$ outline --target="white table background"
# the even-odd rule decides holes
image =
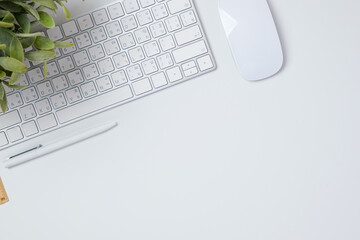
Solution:
[[[271,79],[256,83],[244,81],[235,68],[218,15],[217,0],[195,0],[218,64],[218,71],[126,105],[90,119],[89,123],[102,122],[106,119],[115,119],[120,123],[117,128],[107,133],[11,170],[0,167],[0,172],[11,202],[0,206],[0,240],[95,240],[144,239],[165,240],[188,239],[304,240],[356,240],[360,239],[360,116],[359,112],[360,94],[360,2],[356,0],[296,0],[269,0],[280,32],[286,58],[283,70]],[[85,4],[78,0],[69,0],[73,14],[107,1],[86,0]],[[84,126],[84,122],[75,127]]]

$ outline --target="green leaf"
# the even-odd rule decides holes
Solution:
[[[0,100],[2,100],[3,99],[5,94],[6,94],[5,91],[4,86],[3,88],[1,81],[0,83]]]
[[[2,50],[6,48],[6,45],[4,44],[0,44],[0,50]]]
[[[72,43],[61,41],[56,41],[58,42],[54,42],[55,46],[55,48],[66,48],[74,46],[74,43]]]
[[[36,62],[43,62],[47,61],[56,57],[56,54],[54,50],[37,50],[39,51],[34,51],[25,53],[25,58],[26,58],[31,61]]]
[[[5,51],[6,55],[10,56],[10,46],[11,42],[14,37],[14,34],[9,29],[1,28],[0,29],[0,43],[5,44],[6,46]]]
[[[17,72],[13,72],[10,78],[9,83],[10,85],[14,85],[15,84],[19,81],[21,77],[24,73]]]
[[[46,60],[43,64],[43,70],[44,78],[48,77],[47,76],[47,63]]]
[[[6,16],[6,15],[10,12],[2,9],[0,9],[0,10],[0,18],[2,18]]]
[[[6,78],[6,73],[5,72],[0,70],[0,79],[4,78],[5,76]],[[0,98],[1,100],[1,96]]]
[[[15,19],[14,15],[12,13],[8,12],[4,17],[2,20],[3,22],[14,23]]]
[[[23,8],[19,6],[12,2],[8,1],[0,1],[0,7],[9,11],[13,13],[20,12],[24,11],[23,10]]]
[[[16,33],[15,35],[20,38],[24,38],[35,37],[39,36],[42,34],[39,32],[35,32],[37,33]]]
[[[39,14],[36,9],[28,4],[20,2],[13,2],[16,4],[22,7],[23,8],[34,17],[38,20],[40,20],[40,18]]]
[[[14,85],[12,85],[5,81],[2,82],[7,86],[7,87],[15,89],[22,89],[28,86]]]
[[[5,93],[3,97],[0,101],[0,105],[3,113],[4,113],[6,112],[8,103],[6,94]]]
[[[45,12],[39,12],[40,19],[39,22],[44,26],[48,28],[53,28],[55,27],[55,23],[52,17],[52,16]]]
[[[1,20],[0,25],[0,27],[5,28],[11,28],[15,25],[13,23],[3,22]]]
[[[10,57],[13,58],[14,58],[22,62],[23,62],[24,58],[24,50],[21,43],[18,38],[13,38],[10,45]]]
[[[28,69],[27,68],[23,63],[16,59],[9,57],[0,57],[0,66],[4,68],[6,70],[13,72],[24,72]]]
[[[69,19],[71,18],[71,15],[69,11],[66,7],[60,0],[56,0],[58,4],[62,6],[63,10],[64,13],[66,18]]]
[[[42,6],[44,6],[48,8],[53,10],[57,10],[58,8],[54,1],[55,0],[34,0],[32,1]]]
[[[20,26],[24,32],[25,33],[29,33],[30,31],[30,21],[28,17],[27,18],[27,14],[15,14],[15,17]]]
[[[40,6],[35,9],[39,12],[42,11],[45,11],[47,8],[43,6]]]
[[[47,37],[41,36],[37,36],[35,40],[34,45],[37,49],[45,50],[49,50],[54,49],[54,42],[50,39]]]
[[[36,38],[34,37],[30,37],[32,38],[24,38],[20,39],[20,41],[23,47],[23,49],[27,49],[28,47],[32,46]]]

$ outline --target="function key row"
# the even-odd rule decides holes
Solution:
[[[137,0],[124,0],[122,4],[119,2],[107,7],[107,12],[105,8],[96,11],[92,13],[92,18],[89,14],[79,17],[76,21],[72,20],[61,25],[62,26],[65,37],[67,37],[92,28],[96,25],[101,25],[112,20],[125,16],[125,12],[128,14],[133,13],[141,9],[139,7],[145,8],[156,4],[155,0],[140,0],[140,5]],[[191,7],[191,4],[189,0],[171,0],[167,2],[167,8],[164,4],[159,4],[151,8],[155,20],[159,20],[166,17],[170,14],[175,14]],[[150,11],[147,9],[144,11],[136,13],[140,25],[144,25],[153,21]],[[59,26],[46,30],[50,39],[57,41],[64,38],[63,34]],[[125,30],[131,30],[126,27],[136,23],[133,16],[130,16],[123,20],[121,20]],[[158,0],[157,2],[164,2]],[[134,20],[134,23],[130,22]]]

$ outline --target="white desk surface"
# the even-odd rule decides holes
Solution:
[[[224,239],[271,240],[319,240],[360,239],[360,123],[359,105],[360,101],[360,2],[353,0],[332,1],[326,0],[303,0],[299,1],[269,0],[277,22],[284,48],[286,62],[282,71],[271,79],[256,83],[247,82],[236,72],[218,16],[216,0],[195,0],[218,64],[218,71],[118,108],[89,120],[94,122],[106,119],[118,119],[119,126],[108,133],[8,171],[1,166],[0,173],[8,192],[11,202],[0,206],[0,240],[97,240],[142,239],[167,240],[201,239],[212,240]],[[87,8],[104,1],[86,0],[85,4],[79,0],[70,0],[71,4]],[[72,11],[77,13],[81,7]]]

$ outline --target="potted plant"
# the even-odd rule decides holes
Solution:
[[[47,68],[47,61],[56,57],[54,48],[63,48],[72,46],[73,44],[66,42],[54,42],[47,37],[41,36],[41,32],[31,32],[33,26],[40,24],[46,28],[51,28],[55,27],[55,22],[49,12],[56,14],[58,7],[63,8],[66,18],[70,19],[70,14],[63,2],[67,2],[67,0],[10,0],[6,1],[0,0],[0,105],[3,112],[7,111],[7,98],[4,86],[15,89],[20,89],[26,87],[18,85],[20,79],[27,69],[24,63],[24,59],[34,62],[43,62],[44,76],[46,78]],[[32,51],[25,52],[25,50],[32,47]]]

